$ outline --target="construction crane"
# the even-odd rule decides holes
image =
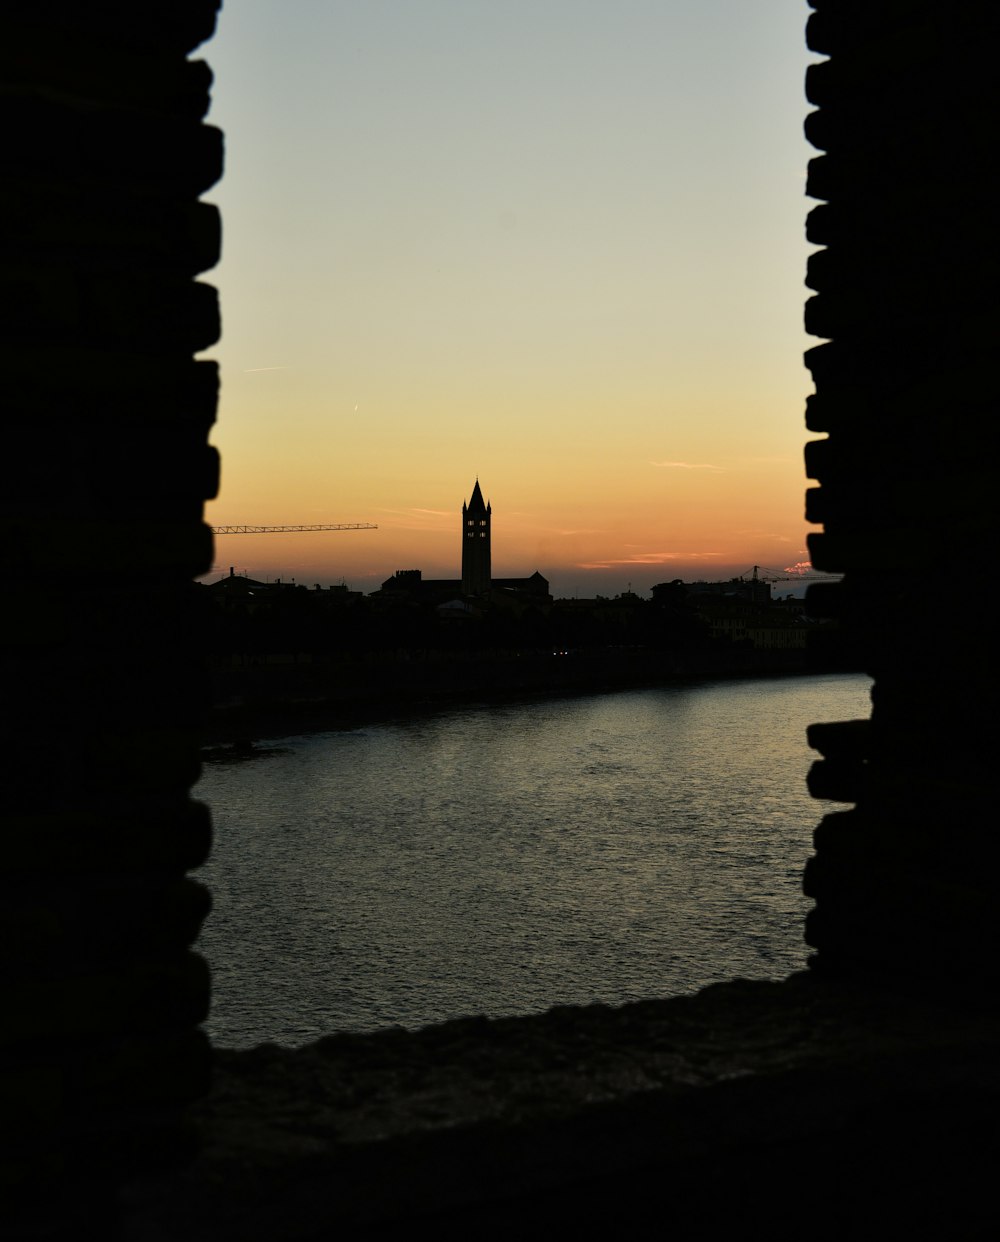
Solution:
[[[737,581],[764,582],[768,583],[796,581],[828,581],[840,579],[841,575],[814,571],[803,573],[789,573],[754,565],[751,570],[745,571],[737,577]]]
[[[227,534],[256,534],[325,531],[360,530],[378,529],[377,524],[365,523],[342,523],[336,524],[289,525],[268,526],[264,525],[224,525],[212,527],[213,532],[218,535]]]

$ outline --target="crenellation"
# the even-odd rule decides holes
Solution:
[[[817,388],[806,409],[808,427],[829,437],[806,445],[806,472],[821,484],[807,493],[807,516],[825,527],[808,538],[814,566],[845,573],[841,586],[812,588],[809,608],[837,617],[875,679],[871,722],[812,727],[809,740],[825,754],[809,771],[809,788],[819,798],[856,804],[857,810],[823,819],[804,889],[816,902],[805,931],[817,968],[922,980],[948,969],[957,977],[995,978],[995,933],[987,914],[992,864],[977,870],[970,859],[994,860],[993,846],[978,839],[988,800],[977,767],[986,754],[966,722],[982,714],[994,686],[993,642],[981,610],[958,606],[941,579],[972,579],[987,558],[989,480],[981,458],[982,421],[993,385],[985,355],[989,318],[980,313],[978,293],[995,271],[995,249],[984,246],[981,152],[987,139],[986,50],[976,33],[978,6],[921,4],[865,6],[820,3],[808,26],[809,46],[832,57],[808,71],[807,94],[819,108],[806,119],[806,136],[826,153],[811,161],[806,193],[827,201],[808,216],[808,238],[825,247],[810,258],[806,283],[818,293],[806,303],[806,330],[828,340],[805,355]]]
[[[182,1108],[207,1089],[210,1052],[199,1026],[208,1008],[208,966],[190,949],[211,902],[205,887],[184,874],[204,860],[210,841],[209,812],[189,799],[199,772],[199,720],[206,696],[191,578],[211,565],[212,539],[201,509],[218,484],[218,457],[207,441],[217,402],[218,368],[192,356],[219,339],[216,289],[192,278],[218,260],[219,212],[198,199],[221,175],[223,150],[220,131],[204,124],[212,72],[186,56],[213,29],[218,0],[82,5],[55,0],[41,8],[24,5],[6,18],[0,101],[5,123],[5,181],[0,197],[2,357],[12,477],[0,503],[0,535],[5,551],[4,750],[7,763],[0,871],[3,902],[4,1060],[18,1069],[2,1083],[16,1107],[1,1136],[18,1158],[5,1167],[8,1206],[26,1200],[43,1220],[45,1204],[80,1217],[76,1234],[110,1236],[111,1187],[124,1171],[191,1158],[192,1130]]]
[[[355,1230],[807,1229],[817,1237],[908,1230],[977,1237],[992,1222],[995,1155],[987,1136],[998,1102],[994,880],[999,865],[989,724],[996,710],[995,641],[978,582],[992,552],[992,483],[986,449],[995,389],[995,317],[982,306],[996,273],[990,8],[970,0],[813,0],[807,41],[831,58],[810,67],[806,132],[825,152],[809,162],[807,329],[825,339],[806,353],[813,564],[845,575],[841,583],[811,584],[809,610],[837,619],[874,683],[870,719],[813,724],[810,789],[849,808],[825,813],[815,830],[805,884],[812,972],[768,984],[729,983],[670,1001],[331,1039],[297,1051],[213,1052],[199,1026],[209,1007],[209,965],[191,949],[210,894],[186,874],[205,860],[211,843],[211,814],[189,796],[198,775],[208,605],[190,586],[213,561],[201,504],[218,486],[218,456],[207,442],[218,400],[218,366],[192,357],[220,333],[215,289],[196,280],[220,255],[219,212],[199,199],[222,173],[223,140],[205,117],[212,73],[188,56],[214,29],[219,0],[22,4],[6,21],[0,104],[8,133],[0,217],[6,331],[0,351],[13,475],[1,499],[6,767],[0,867],[5,1210],[25,1237],[115,1237],[118,1187],[135,1178],[123,1199],[127,1237],[314,1238]],[[475,546],[484,549],[488,595],[491,508],[475,512]],[[483,558],[470,560],[466,595],[484,594]],[[747,629],[750,602],[717,620]],[[634,600],[594,602],[623,616]]]

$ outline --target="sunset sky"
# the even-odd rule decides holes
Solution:
[[[223,306],[222,397],[213,440],[223,454],[222,494],[206,508],[210,524],[376,522],[378,531],[217,537],[218,570],[371,590],[398,568],[421,568],[427,577],[459,576],[461,506],[478,478],[493,507],[493,564],[497,577],[543,572],[556,596],[612,594],[672,579],[723,578],[758,564],[779,569],[805,561],[803,406],[811,385],[804,363],[805,172],[811,150],[803,138],[806,4],[796,0],[228,0],[215,39],[199,51],[216,73],[211,121],[226,131],[227,175],[208,195],[224,212],[223,262],[205,278],[219,286]]]

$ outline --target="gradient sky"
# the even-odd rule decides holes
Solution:
[[[224,212],[223,262],[208,276],[223,296],[222,395],[214,440],[223,454],[222,494],[206,511],[210,524],[374,522],[378,531],[217,537],[218,568],[371,590],[398,568],[421,568],[428,577],[459,575],[461,508],[478,476],[492,507],[495,575],[546,574],[556,596],[612,594],[666,580],[727,577],[754,564],[780,568],[805,561],[803,406],[812,384],[802,362],[805,243],[804,173],[812,151],[804,138],[805,0],[228,0],[215,39],[200,51],[216,73],[211,121],[226,132],[227,172],[210,197]]]

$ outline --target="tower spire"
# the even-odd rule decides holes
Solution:
[[[477,475],[469,503],[463,503],[462,516],[462,591],[465,596],[488,597],[491,585],[491,505],[484,500],[479,480]]]

